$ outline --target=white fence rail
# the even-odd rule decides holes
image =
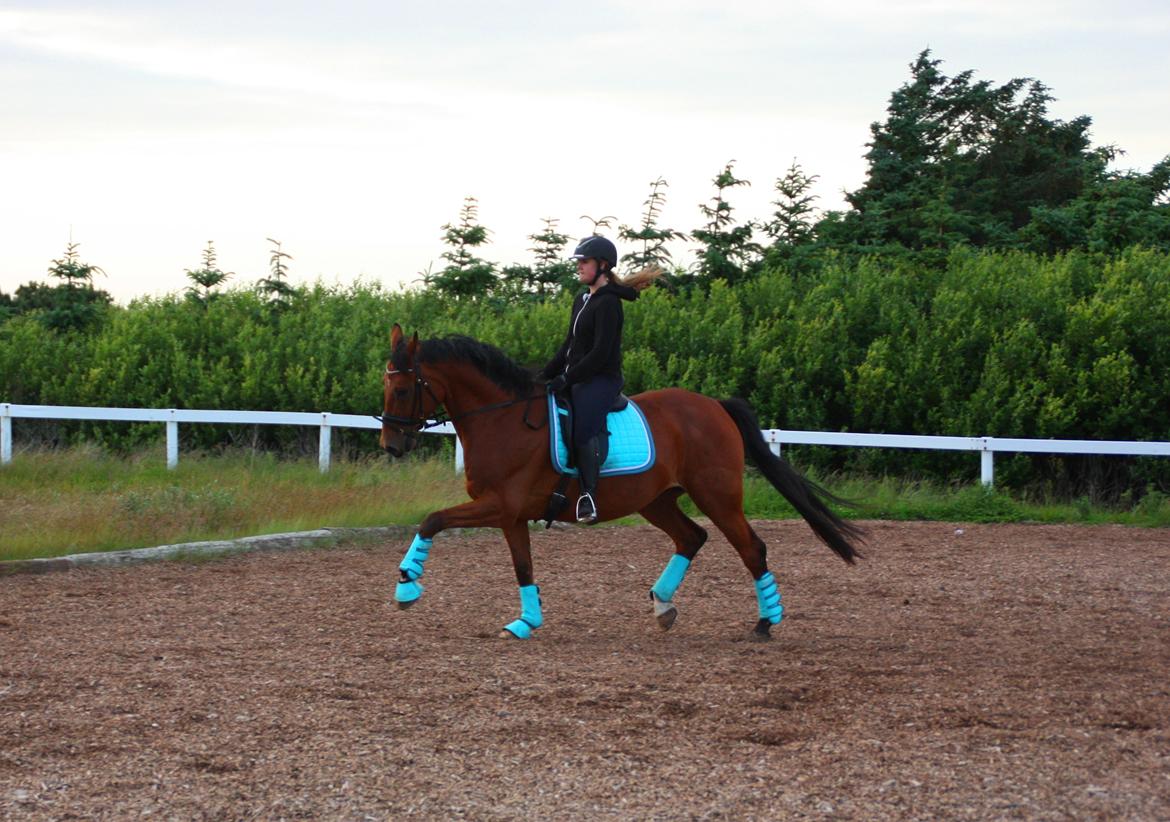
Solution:
[[[178,424],[249,424],[315,426],[320,429],[319,466],[321,471],[328,471],[331,460],[331,434],[334,427],[378,430],[381,424],[371,417],[351,414],[180,409],[141,409],[24,405],[0,403],[0,465],[12,461],[12,421],[20,418],[35,419],[83,420],[165,423],[167,467],[176,467],[179,456]],[[769,429],[762,432],[772,451],[779,456],[782,445],[814,445],[968,451],[980,452],[981,458],[981,482],[989,487],[994,481],[994,454],[1005,452],[1147,456],[1170,456],[1170,442],[1144,442],[931,436],[818,432]],[[456,438],[456,470],[461,472],[463,464],[462,445]],[[453,426],[449,423],[428,430],[437,434],[455,434]]]
[[[1170,456],[1170,442],[1146,442],[1036,439],[981,437],[925,436],[911,435],[842,433],[775,430],[767,430],[762,432],[772,451],[779,456],[781,444],[798,444],[964,451],[978,451],[981,455],[981,482],[988,487],[994,484],[994,454],[998,452],[1146,456]]]
[[[381,429],[381,424],[371,416],[329,413],[178,409],[141,409],[28,405],[0,403],[0,464],[8,464],[12,458],[12,420],[17,418],[36,419],[80,420],[165,423],[166,429],[167,468],[177,467],[179,457],[179,424],[253,424],[319,427],[319,467],[322,472],[328,471],[331,463],[332,428]],[[427,431],[439,434],[455,434],[454,428],[449,422]],[[463,464],[462,445],[456,437],[456,470],[461,472]]]

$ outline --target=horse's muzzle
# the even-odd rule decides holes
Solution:
[[[381,446],[385,452],[396,458],[402,457],[414,450],[418,443],[418,434],[414,432],[406,432],[396,431],[388,434],[384,434],[381,440]]]

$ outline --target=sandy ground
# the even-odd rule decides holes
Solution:
[[[386,607],[402,545],[254,555],[200,564],[173,563],[0,579],[0,817],[18,819],[385,819],[402,817],[496,819],[1168,819],[1170,810],[1170,532],[1112,527],[872,523],[869,557],[852,569],[816,542],[802,522],[758,523],[784,596],[786,618],[769,644],[746,641],[756,616],[752,582],[725,540],[713,535],[678,594],[680,618],[668,634],[657,629],[646,594],[672,549],[651,527],[540,532],[533,540],[547,623],[529,643],[497,639],[499,628],[519,614],[518,596],[503,539],[490,533],[439,536],[428,564],[423,601],[407,612]]]

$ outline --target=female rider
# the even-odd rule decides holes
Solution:
[[[619,281],[616,275],[617,253],[615,245],[607,238],[595,235],[581,240],[572,256],[577,262],[577,280],[589,288],[573,302],[568,333],[558,352],[540,373],[554,393],[569,389],[573,415],[572,440],[581,493],[576,508],[577,521],[588,524],[598,521],[598,511],[593,497],[599,474],[599,437],[608,412],[623,388],[621,339],[623,326],[623,300],[636,300],[639,290]],[[660,271],[647,276],[639,272],[637,286],[645,287]]]

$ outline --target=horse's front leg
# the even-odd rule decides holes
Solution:
[[[538,587],[534,583],[529,532],[526,521],[520,521],[503,527],[510,550],[519,589],[521,605],[521,616],[506,626],[501,633],[501,637],[507,638],[526,639],[530,638],[534,630],[540,627],[543,621]]]
[[[395,601],[399,609],[409,608],[422,596],[423,587],[418,581],[424,573],[424,566],[433,543],[433,537],[441,531],[449,528],[499,526],[500,507],[495,496],[486,495],[478,499],[450,508],[431,513],[423,521],[399,567],[399,579],[395,592]]]

